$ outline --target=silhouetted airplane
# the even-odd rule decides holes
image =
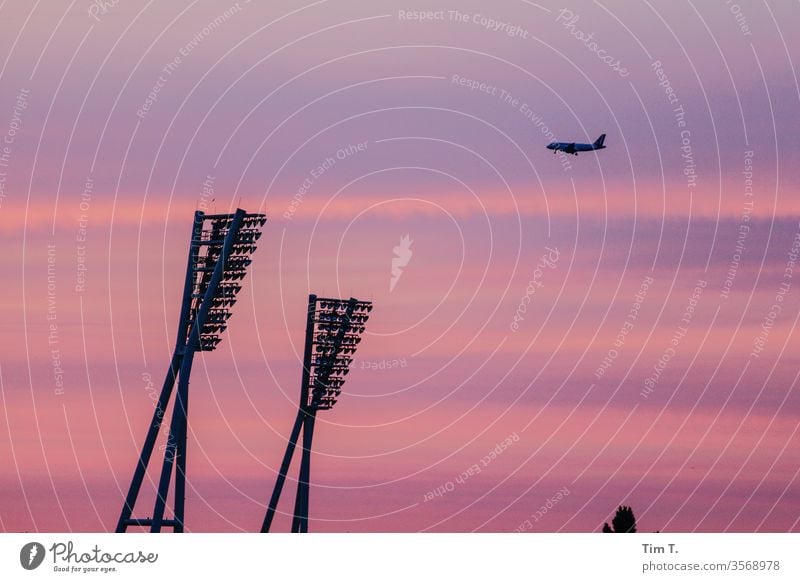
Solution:
[[[596,141],[591,144],[578,143],[554,142],[547,145],[547,149],[552,149],[554,154],[559,150],[569,154],[577,155],[577,152],[590,151],[605,149],[606,146],[603,145],[606,134],[602,134]]]

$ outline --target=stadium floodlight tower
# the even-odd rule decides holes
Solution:
[[[331,409],[337,401],[357,347],[372,309],[372,303],[351,298],[347,300],[320,298],[313,294],[309,296],[300,401],[297,415],[262,527],[261,532],[265,533],[269,531],[298,439],[302,430],[303,435],[301,460],[291,532],[302,533],[308,532],[310,461],[313,432],[317,411]]]
[[[238,208],[234,214],[206,214],[200,211],[195,213],[190,245],[188,262],[176,343],[172,358],[140,455],[127,496],[116,527],[116,532],[125,532],[128,526],[149,526],[151,532],[160,532],[162,527],[172,527],[175,533],[184,532],[184,512],[186,473],[188,391],[192,363],[196,351],[213,351],[220,342],[237,295],[241,289],[240,281],[244,278],[266,219],[263,214],[249,214]],[[167,438],[155,505],[152,518],[137,519],[131,517],[163,420],[176,380],[178,387]],[[173,468],[175,472],[173,519],[164,519]]]

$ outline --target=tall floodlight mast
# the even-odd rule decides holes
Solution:
[[[197,351],[212,351],[219,344],[237,295],[241,289],[240,281],[244,278],[266,219],[263,214],[249,214],[238,208],[235,213],[207,215],[200,211],[195,213],[176,343],[170,365],[136,466],[131,484],[116,527],[116,532],[125,532],[128,526],[149,526],[151,532],[160,532],[162,527],[172,527],[175,533],[184,532],[184,512],[186,476],[187,422],[189,380],[194,356]],[[155,505],[152,518],[131,518],[176,380],[178,387],[167,438]],[[173,519],[164,517],[173,469],[175,473]]]
[[[297,415],[262,527],[261,533],[269,532],[299,436],[303,432],[302,451],[292,527],[292,532],[308,532],[310,462],[313,432],[317,411],[331,409],[337,401],[357,347],[360,342],[373,304],[351,298],[347,300],[320,298],[313,294],[309,296],[300,400]]]

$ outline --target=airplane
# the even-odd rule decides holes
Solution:
[[[552,149],[554,154],[558,151],[562,151],[568,154],[577,155],[577,152],[591,151],[605,149],[604,140],[607,134],[602,134],[596,141],[591,144],[577,143],[553,142],[547,145],[547,149]]]

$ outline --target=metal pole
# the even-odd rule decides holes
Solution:
[[[311,361],[313,354],[313,345],[317,296],[311,293],[308,300],[307,321],[301,388],[301,396],[298,415],[302,417],[303,449],[299,474],[292,529],[293,532],[299,532],[298,510],[305,488],[305,497],[307,500],[308,466],[310,459],[310,442],[309,419],[313,412],[309,406],[309,392]],[[313,433],[313,423],[310,429]]]
[[[303,447],[302,456],[294,514],[292,532],[299,533],[308,533],[309,494],[310,480],[310,461],[313,433],[315,420],[316,410],[312,409],[306,413],[303,431]]]
[[[179,354],[174,354],[169,369],[150,424],[145,439],[129,490],[116,527],[115,533],[124,533],[130,523],[131,516],[157,439],[160,428],[163,422],[163,416],[166,410],[183,356]]]
[[[180,414],[176,447],[176,463],[174,515],[176,524],[172,530],[176,533],[183,533],[184,527],[185,488],[186,478],[186,462],[188,419],[188,396],[189,374],[185,378],[181,376],[178,387],[178,393],[176,403],[176,408],[180,408]],[[194,350],[188,355],[188,359],[193,359]]]
[[[194,352],[190,348],[184,358],[181,368],[178,389],[170,426],[155,505],[150,531],[156,533],[161,531],[174,461],[178,451],[178,439],[180,435],[180,427],[185,423],[188,395],[188,381],[192,363]],[[176,501],[174,510],[177,518],[178,504],[177,477],[176,479]]]
[[[276,509],[285,481],[303,422],[303,412],[299,410],[295,421],[281,466],[275,486],[271,497],[266,515],[261,529],[261,533],[268,533],[272,523]]]
[[[181,419],[177,441],[177,461],[175,491],[174,521],[173,532],[182,534],[184,530],[184,509],[186,470],[187,435],[188,427],[188,384],[195,350],[191,349],[189,355],[190,361],[186,371],[186,382],[179,381],[176,404],[181,403]],[[191,278],[187,273],[187,293],[191,294],[195,284],[194,269],[197,265],[202,234],[202,228],[205,214],[201,211],[196,211],[190,249],[190,266],[187,272],[192,274]],[[181,313],[179,319],[179,337],[185,338],[191,306],[191,298],[190,294],[182,305]],[[190,338],[187,344],[192,343]]]

